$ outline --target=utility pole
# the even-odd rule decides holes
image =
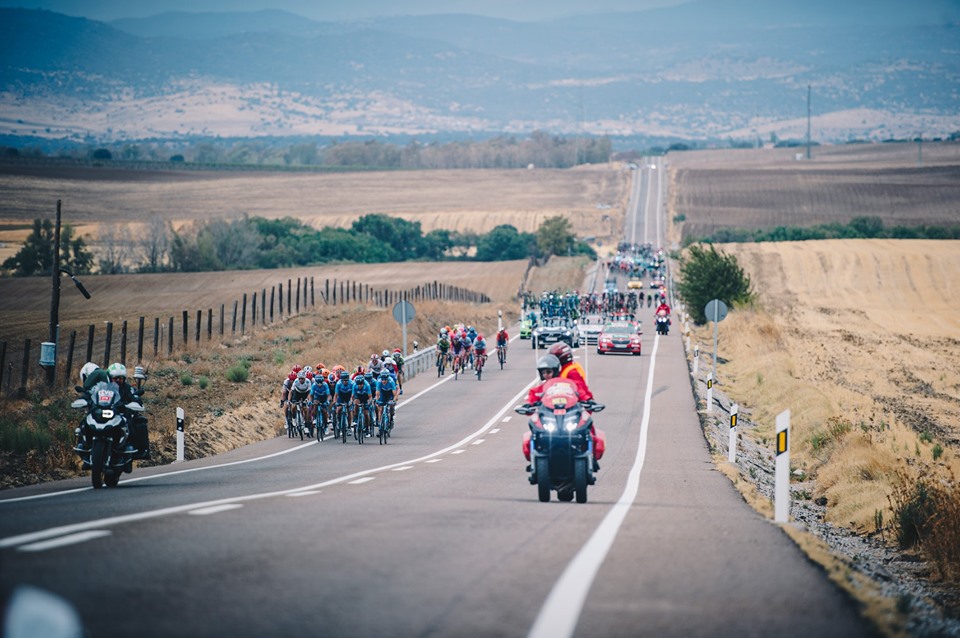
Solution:
[[[60,244],[61,222],[61,199],[57,201],[53,251],[52,274],[52,291],[48,337],[48,341],[57,344],[58,340],[60,289]],[[54,364],[46,368],[46,381],[48,386],[54,386],[56,371],[56,350],[54,350]]]
[[[806,144],[806,159],[811,159],[811,85],[808,83],[807,106],[807,121]]]

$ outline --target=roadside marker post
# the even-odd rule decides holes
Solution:
[[[693,373],[695,376],[698,372],[699,362],[699,346],[695,345],[693,350],[694,354],[693,365]]]
[[[706,383],[707,387],[706,412],[708,413],[712,413],[713,395],[713,377],[712,373],[708,374]]]
[[[776,416],[776,444],[775,479],[775,521],[779,523],[786,523],[789,519],[789,495],[790,465],[789,442],[790,410],[788,409]]]
[[[728,453],[728,461],[731,463],[735,463],[737,450],[737,430],[738,414],[739,408],[738,404],[733,404],[731,408],[730,419]]]
[[[176,462],[184,462],[184,424],[185,414],[183,408],[178,407],[176,410],[177,445],[176,458]]]

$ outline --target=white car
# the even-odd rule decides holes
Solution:
[[[602,315],[586,315],[578,321],[578,329],[581,342],[589,344],[596,344],[600,333],[603,329],[604,323]]]

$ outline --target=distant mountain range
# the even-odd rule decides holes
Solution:
[[[0,8],[0,141],[40,138],[101,142],[192,137],[414,136],[444,138],[532,133],[608,135],[615,139],[653,143],[665,140],[734,140],[750,142],[805,137],[809,85],[814,141],[947,136],[960,130],[960,2],[937,0],[906,5],[888,0],[777,2],[754,0],[698,0],[668,8],[531,23],[463,15],[396,17],[337,23],[316,22],[282,11],[206,14],[174,13],[105,23],[38,10]]]

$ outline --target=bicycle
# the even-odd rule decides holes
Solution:
[[[393,425],[393,417],[392,412],[396,402],[394,401],[389,401],[382,406],[378,434],[381,445],[385,445],[390,435]]]
[[[505,346],[499,345],[497,347],[497,356],[501,371],[503,369],[506,359],[506,350]]]
[[[349,415],[346,404],[338,403],[335,408],[335,424],[334,437],[335,439],[339,438],[345,444],[347,440],[347,432],[349,425]]]
[[[316,403],[316,411],[314,419],[315,430],[317,433],[318,440],[322,441],[325,439],[326,431],[330,424],[329,403],[327,402],[323,402],[321,403]]]
[[[288,428],[288,438],[294,438],[299,434],[301,440],[304,440],[305,420],[303,413],[304,404],[301,400],[296,402],[289,402],[294,408],[294,413]]]
[[[478,381],[481,379],[482,374],[482,370],[486,360],[486,355],[477,355],[475,362],[475,371]]]
[[[359,444],[363,444],[366,437],[367,430],[369,426],[367,421],[369,406],[369,402],[357,405],[357,422],[354,435]]]
[[[438,372],[438,378],[444,375],[448,357],[448,353],[442,352],[438,352],[436,365]]]

